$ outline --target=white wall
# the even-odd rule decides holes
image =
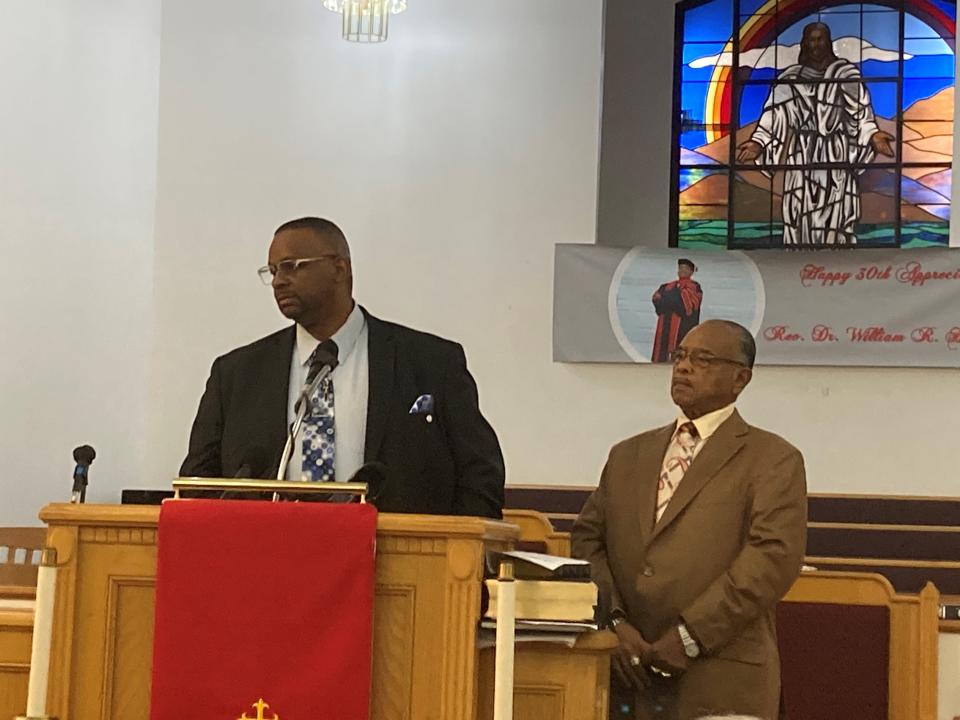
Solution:
[[[315,0],[247,0],[167,0],[164,5],[156,287],[157,299],[154,441],[158,484],[168,483],[184,452],[188,429],[213,356],[282,325],[269,292],[255,278],[275,226],[301,214],[320,214],[340,222],[352,242],[358,297],[373,313],[461,340],[481,387],[482,405],[501,434],[515,480],[537,476],[556,481],[585,481],[593,477],[597,456],[577,459],[588,475],[581,476],[551,460],[568,369],[551,364],[552,252],[556,242],[590,241],[594,234],[601,54],[601,8],[598,2],[544,0],[465,2],[418,0],[393,21],[391,39],[383,47],[357,46],[340,40],[338,20]]]
[[[554,244],[594,240],[601,66],[601,3],[576,0],[417,1],[393,23],[391,41],[378,48],[341,42],[337,19],[314,0],[165,0],[160,18],[160,0],[85,0],[82,11],[66,0],[45,7],[23,0],[0,10],[0,91],[24,101],[0,119],[5,154],[0,169],[3,244],[12,269],[2,285],[3,454],[8,459],[0,523],[29,523],[41,505],[67,492],[72,446],[91,441],[102,455],[94,465],[92,499],[116,499],[120,487],[168,487],[185,450],[188,430],[212,357],[283,325],[267,290],[255,277],[274,226],[293,216],[320,213],[341,222],[354,246],[358,298],[376,314],[461,340],[480,385],[482,406],[501,435],[511,483],[593,484],[611,442],[672,417],[664,367],[559,365],[551,362],[552,261]],[[761,368],[742,405],[749,419],[785,434],[806,452],[814,490],[954,494],[952,411],[960,397],[955,371]],[[669,123],[669,98],[650,98],[650,123]],[[156,243],[151,243],[153,198],[156,202]],[[140,390],[149,374],[149,398]]]
[[[292,0],[280,6],[268,0],[166,0],[164,14],[156,284],[157,306],[151,476],[143,480],[165,486],[183,454],[189,425],[212,357],[281,325],[268,291],[258,285],[252,270],[262,263],[273,227],[300,214],[321,214],[341,222],[354,246],[358,298],[374,313],[462,340],[481,389],[481,404],[500,434],[512,483],[592,484],[611,442],[672,417],[664,368],[562,365],[551,363],[552,257],[556,242],[592,242],[594,234],[601,63],[601,3],[548,0],[465,2],[418,0],[393,23],[391,40],[383,47],[359,47],[337,39],[337,21],[313,0]],[[814,490],[952,494],[951,410],[960,400],[960,382],[948,371],[762,368],[742,403],[748,419],[786,434],[806,452]],[[650,98],[650,122],[669,123],[670,99]],[[668,168],[650,167],[667,181]]]
[[[143,469],[147,352],[149,339],[158,80],[160,0],[5,0],[0,5],[0,97],[5,99],[0,118],[0,245],[4,266],[0,292],[0,457],[4,462],[0,493],[0,524],[39,524],[36,515],[42,504],[70,497],[73,447],[88,442],[98,450],[88,500],[111,499]]]

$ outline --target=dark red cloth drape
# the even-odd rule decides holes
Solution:
[[[310,720],[325,718],[368,720],[369,712],[376,519],[376,510],[372,505],[182,500],[165,502],[160,515],[151,720],[182,720],[189,718],[257,719]]]

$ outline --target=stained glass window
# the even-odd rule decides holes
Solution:
[[[927,247],[948,245],[953,147],[956,3],[943,0],[880,0],[856,4],[846,0],[687,0],[677,6],[678,39],[675,78],[672,245],[687,248]]]

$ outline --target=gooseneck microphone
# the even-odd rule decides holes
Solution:
[[[89,468],[96,456],[94,448],[89,445],[83,445],[73,449],[73,458],[76,464],[73,475],[73,485],[71,498],[70,502],[76,504],[85,502],[86,489],[88,484]]]
[[[376,505],[386,487],[389,470],[385,464],[377,461],[373,461],[365,464],[358,469],[351,478],[349,482],[366,483],[368,487],[367,494],[367,501],[372,504]]]
[[[255,445],[246,448],[241,456],[241,462],[233,476],[234,479],[253,480],[272,476],[272,464],[267,450],[261,446]],[[241,490],[224,490],[219,495],[219,499],[249,499],[258,495]]]
[[[331,374],[338,364],[338,347],[334,341],[328,339],[320,344],[313,354],[304,387],[294,406],[295,418],[289,429],[285,446],[279,464],[276,479],[284,481],[293,450],[293,445],[305,418],[310,408],[310,399],[323,380]]]
[[[302,407],[310,402],[310,398],[325,377],[329,375],[338,366],[338,347],[333,340],[327,340],[320,344],[313,354],[306,378],[304,387],[294,406],[295,412],[299,412]]]
[[[246,449],[242,457],[242,461],[233,478],[240,479],[260,479],[270,464],[267,450],[261,446],[253,446]]]

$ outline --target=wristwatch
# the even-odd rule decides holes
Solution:
[[[694,659],[700,655],[701,651],[699,645],[689,632],[685,624],[681,623],[677,625],[677,629],[683,644],[685,653],[689,658]]]
[[[618,608],[611,611],[608,615],[606,626],[610,629],[613,630],[621,623],[626,621],[626,617],[625,612],[621,609]]]

